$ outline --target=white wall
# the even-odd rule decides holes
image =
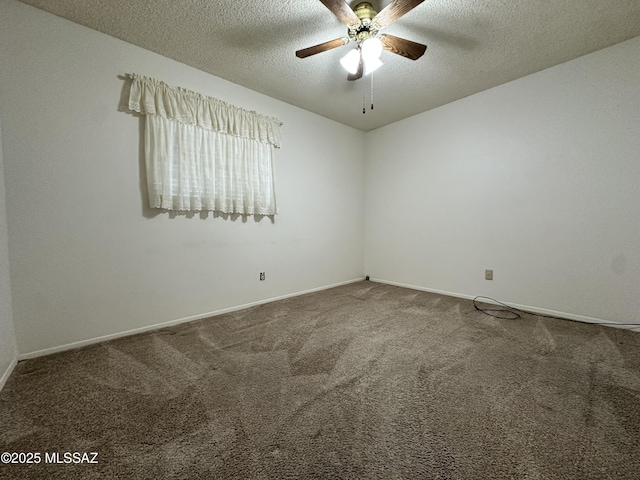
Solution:
[[[365,273],[376,279],[470,296],[488,295],[500,300],[585,317],[620,322],[640,322],[640,112],[640,37],[452,103],[366,134],[366,250]],[[484,280],[484,269],[494,269],[494,281]]]
[[[363,133],[12,0],[0,2],[0,108],[3,114],[4,153],[14,318],[20,355],[194,316],[361,278],[363,274],[364,192]],[[241,220],[160,215],[146,207],[143,173],[140,166],[140,119],[118,111],[123,81],[117,76],[134,72],[153,77],[282,119],[282,149],[276,151],[277,191],[280,213],[273,224],[268,218]],[[266,271],[266,281],[259,282],[259,271]]]
[[[13,321],[11,303],[11,293],[9,269],[9,255],[7,237],[7,228],[5,198],[5,189],[2,148],[1,129],[0,130],[0,391],[4,385],[16,363],[17,355],[17,351]]]

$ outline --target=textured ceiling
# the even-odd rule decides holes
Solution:
[[[370,89],[369,77],[350,83],[338,60],[351,48],[345,46],[304,59],[295,57],[294,51],[346,35],[346,28],[319,0],[180,0],[21,0],[26,3],[246,87],[364,131],[368,131],[628,39],[640,35],[640,0],[427,0],[382,31],[428,45],[426,54],[416,62],[384,51],[381,58],[385,65],[374,74],[375,110],[362,114],[363,94],[369,101]],[[379,10],[388,4],[389,0],[371,2]]]

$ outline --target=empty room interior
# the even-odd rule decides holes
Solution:
[[[0,452],[0,478],[70,478],[637,479],[640,468],[640,4],[637,0],[487,1],[204,1],[0,0]]]

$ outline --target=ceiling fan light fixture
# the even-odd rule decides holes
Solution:
[[[383,65],[383,62],[377,58],[372,58],[368,59],[364,59],[364,74],[365,76],[373,72]]]
[[[382,43],[380,39],[376,37],[370,37],[362,42],[362,52],[363,58],[365,62],[375,59],[376,60],[380,58],[383,48]]]
[[[355,74],[358,70],[360,59],[360,53],[358,49],[351,49],[340,61],[340,62],[344,69],[351,74]]]

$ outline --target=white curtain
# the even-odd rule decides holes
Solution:
[[[216,99],[180,88],[171,87],[155,79],[133,75],[129,104],[129,109],[146,115],[145,132],[145,154],[150,207],[184,211],[216,211],[226,213],[272,215],[277,213],[274,166],[274,148],[279,146],[280,138],[279,131],[280,123],[277,119],[241,109]]]

